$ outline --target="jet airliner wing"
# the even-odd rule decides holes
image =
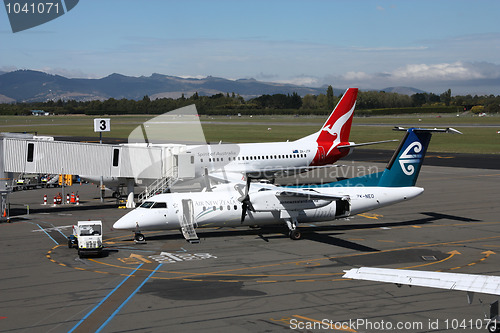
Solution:
[[[404,285],[428,287],[442,289],[466,291],[470,293],[474,292],[497,295],[500,295],[500,276],[494,276],[470,274],[408,270],[362,267],[344,271],[343,277],[351,279],[394,283],[398,285]]]

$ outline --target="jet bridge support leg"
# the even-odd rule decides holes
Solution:
[[[134,195],[134,187],[135,183],[134,179],[130,178],[132,179],[127,179],[127,197],[126,208],[135,208]]]

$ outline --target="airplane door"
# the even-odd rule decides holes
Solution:
[[[182,224],[192,225],[195,227],[197,227],[194,216],[194,212],[193,203],[191,199],[182,199]]]
[[[194,215],[193,203],[191,199],[182,199],[182,206],[181,227],[181,231],[186,240],[190,242],[199,242],[199,239],[196,233],[195,229],[196,225]]]

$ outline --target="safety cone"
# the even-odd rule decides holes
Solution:
[[[75,204],[76,202],[74,191],[73,193],[72,191],[70,203]]]
[[[44,200],[43,205],[47,205],[47,196],[45,193],[44,198]]]
[[[79,195],[77,195],[76,198],[76,205],[79,205],[80,203]]]

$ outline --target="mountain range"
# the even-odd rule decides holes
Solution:
[[[124,98],[138,100],[147,95],[152,99],[163,98],[179,98],[184,94],[187,98],[196,92],[200,95],[206,95],[210,96],[219,93],[236,93],[246,99],[266,94],[291,94],[295,92],[301,96],[309,94],[317,95],[326,92],[327,87],[314,88],[288,84],[275,83],[258,81],[254,79],[247,79],[231,80],[223,78],[209,76],[201,79],[193,78],[184,78],[154,73],[148,77],[143,76],[137,77],[127,76],[115,73],[100,79],[67,78],[59,75],[54,75],[32,70],[18,70],[10,72],[0,72],[0,103],[29,102],[67,100],[87,101],[92,100],[103,100],[111,98],[120,99]],[[400,92],[410,94],[422,91],[412,88],[392,87],[383,90],[387,92]],[[344,89],[334,89],[334,95],[342,95]]]

